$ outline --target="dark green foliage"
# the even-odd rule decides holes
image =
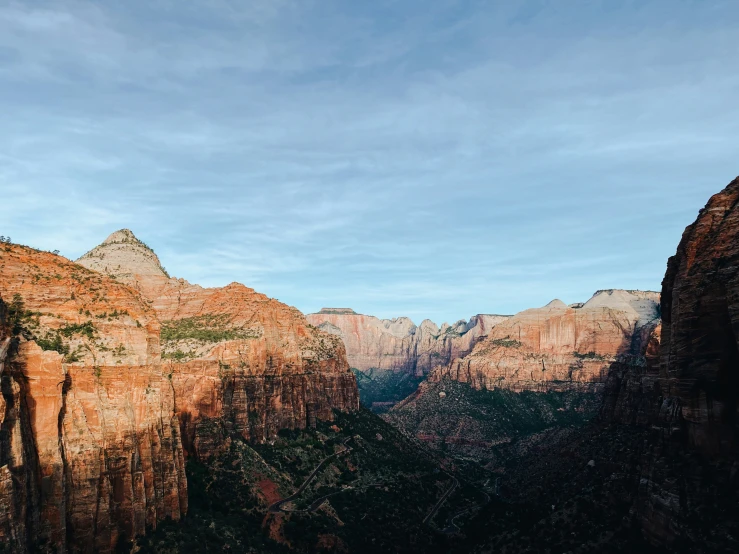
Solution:
[[[189,512],[184,522],[166,522],[137,542],[141,553],[160,552],[170,553],[211,552],[298,553],[325,552],[319,547],[326,536],[354,554],[382,552],[439,553],[448,551],[447,537],[422,523],[427,513],[451,482],[451,477],[439,469],[439,463],[433,455],[367,410],[363,409],[354,414],[336,413],[335,422],[319,422],[314,430],[282,430],[274,440],[264,444],[249,444],[235,437],[228,451],[204,463],[190,459],[187,464]],[[283,499],[292,494],[320,462],[329,458],[291,508],[298,511],[276,515],[267,513],[268,504],[260,493],[264,482],[273,482]],[[269,538],[270,528],[290,542],[290,548]],[[307,509],[316,501],[320,503],[327,494],[327,508]],[[351,451],[336,454],[349,446]],[[461,502],[468,497],[463,495],[456,501]]]
[[[31,312],[26,310],[24,302],[20,294],[15,293],[7,309],[7,322],[13,335],[26,335],[28,339],[29,332],[27,328],[29,321],[34,314]]]
[[[391,406],[372,406],[377,402],[399,402],[414,392],[423,378],[418,378],[405,371],[398,372],[374,369],[363,371],[352,369],[356,378],[362,404],[378,414],[386,412]]]
[[[594,360],[603,361],[607,359],[606,357],[596,353],[597,352],[592,351],[585,353],[573,352],[574,357],[578,359],[587,360]]]
[[[36,338],[36,342],[43,350],[50,351],[56,351],[64,356],[68,355],[70,351],[69,346],[64,343],[60,334],[56,333],[54,334],[50,334],[45,337]]]
[[[205,315],[162,322],[161,337],[162,342],[192,339],[208,343],[214,343],[229,340],[256,338],[260,335],[256,330],[245,328],[231,328],[229,320],[230,316],[223,314],[219,315]]]
[[[59,329],[59,333],[68,338],[74,335],[81,335],[86,337],[89,339],[93,339],[97,330],[92,322],[90,321],[84,323],[67,325]]]
[[[549,392],[543,393],[527,391],[519,393],[501,389],[489,390],[475,390],[469,385],[446,379],[436,383],[425,383],[422,394],[415,396],[412,401],[390,411],[382,417],[412,436],[420,435],[429,437],[430,445],[441,448],[445,444],[449,455],[461,455],[484,460],[496,460],[506,456],[498,445],[506,445],[513,441],[523,440],[530,435],[551,429],[583,425],[597,413],[600,399],[594,394],[575,392]]]
[[[518,348],[522,346],[522,343],[519,341],[507,337],[503,339],[495,339],[492,341],[492,345],[497,347],[514,348]]]
[[[64,357],[64,361],[68,363],[79,361],[79,353],[75,348],[73,352],[63,338],[70,338],[75,335],[83,335],[92,340],[96,331],[91,322],[80,324],[67,325],[55,331],[46,332],[43,336],[38,333],[40,313],[26,310],[23,299],[19,294],[15,294],[7,310],[8,314],[7,321],[13,335],[21,335],[29,340],[33,340],[45,351],[56,351]]]
[[[163,360],[164,359],[169,359],[173,360],[177,362],[181,362],[187,360],[190,356],[188,353],[184,352],[180,349],[169,352],[162,352],[161,356]]]

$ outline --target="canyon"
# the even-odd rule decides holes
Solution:
[[[339,308],[324,308],[320,312],[306,315],[307,321],[318,328],[341,338],[347,348],[347,357],[351,367],[363,371],[375,369],[409,373],[421,378],[436,367],[468,354],[479,340],[489,332],[492,327],[505,320],[507,316],[483,314],[474,315],[469,321],[460,320],[451,325],[445,323],[439,326],[426,318],[418,327],[408,317],[400,317],[389,320],[355,313],[352,309]]]
[[[521,533],[519,528],[513,548],[504,519],[494,520],[492,508],[481,512],[472,525],[493,524],[486,537],[475,539],[477,551],[529,551],[544,548],[567,550],[585,546],[596,551],[731,552],[739,549],[739,493],[737,440],[739,389],[737,385],[737,261],[739,257],[739,179],[735,179],[722,191],[711,198],[694,223],[686,228],[675,255],[669,259],[661,290],[661,323],[639,337],[639,351],[618,359],[611,368],[603,388],[603,400],[598,417],[577,432],[552,436],[509,464],[502,491],[508,502],[521,506],[551,505],[551,510]]]
[[[207,289],[169,276],[155,253],[128,230],[117,231],[76,261],[5,241],[0,244],[0,539],[9,552],[110,552],[122,547],[140,552],[219,550],[273,552],[480,552],[585,551],[730,552],[739,549],[739,179],[735,180],[709,201],[683,235],[675,255],[669,259],[661,291],[599,290],[586,303],[567,305],[559,300],[510,316],[480,316],[439,327],[427,320],[416,326],[407,318],[383,320],[337,307],[306,316],[239,283]],[[354,371],[371,379],[375,370],[419,380],[418,388],[379,417],[361,406]]]
[[[298,311],[236,283],[222,289],[205,289],[167,276],[154,253],[125,229],[116,233],[76,264],[56,255],[9,243],[0,244],[0,296],[3,300],[2,399],[0,410],[0,538],[18,552],[39,549],[51,551],[109,552],[165,520],[178,520],[189,510],[185,461],[189,455],[203,460],[227,449],[232,437],[257,441],[275,436],[280,429],[303,428],[334,417],[334,410],[357,410],[357,390],[340,340],[310,327]],[[99,264],[105,258],[114,263],[115,272]]]
[[[111,234],[102,244],[76,260],[80,265],[108,275],[140,292],[161,323],[162,370],[171,381],[176,400],[175,410],[182,426],[182,436],[186,452],[201,456],[208,456],[227,446],[230,434],[235,433],[245,439],[263,440],[275,436],[280,429],[295,429],[314,424],[316,419],[331,419],[333,409],[354,410],[359,407],[355,379],[349,370],[343,343],[334,336],[311,327],[300,312],[238,283],[232,283],[222,288],[205,288],[168,276],[156,255],[127,229]]]
[[[659,319],[659,294],[654,292],[615,290],[597,291],[588,302],[568,306],[557,299],[541,308],[526,310],[503,320],[491,327],[487,335],[479,339],[469,354],[434,369],[413,393],[393,406],[383,417],[394,425],[431,446],[474,458],[491,467],[509,455],[506,451],[511,445],[528,443],[530,449],[565,427],[585,424],[599,413],[606,385],[615,368],[628,365],[643,357],[647,341],[657,327]]]
[[[526,310],[495,325],[484,339],[478,342],[468,356],[453,360],[448,366],[439,366],[428,378],[433,382],[445,378],[467,383],[477,390],[498,388],[516,391],[529,390],[600,390],[607,379],[610,366],[621,357],[637,354],[644,336],[648,336],[659,322],[659,293],[646,291],[602,290],[585,303],[568,306],[558,299],[541,308]]]

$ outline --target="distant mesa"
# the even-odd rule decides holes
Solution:
[[[323,308],[317,313],[321,314],[342,315],[359,315],[355,311],[349,308]]]

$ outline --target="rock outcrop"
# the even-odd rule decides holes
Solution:
[[[156,255],[128,231],[120,231],[77,264],[55,255],[8,243],[0,244],[0,317],[0,540],[13,551],[108,552],[167,518],[176,520],[186,513],[188,504],[184,460],[188,452],[205,458],[223,449],[235,435],[258,441],[275,435],[280,428],[302,428],[321,418],[332,419],[334,409],[350,410],[359,407],[357,390],[340,339],[312,328],[298,311],[236,283],[220,289],[205,289],[167,276]]]
[[[739,545],[739,447],[737,440],[739,428],[739,178],[711,198],[694,223],[686,228],[676,253],[668,262],[661,295],[661,326],[635,334],[634,344],[640,344],[641,355],[622,358],[613,365],[606,386],[599,424],[589,431],[589,453],[620,468],[630,485],[630,509],[645,540],[651,545],[681,552],[707,552],[736,551]],[[631,433],[638,439],[630,448],[613,451],[608,447]]]
[[[709,456],[717,456],[726,453],[736,453],[739,444],[739,178],[713,197],[700,212],[697,221],[686,229],[675,255],[669,260],[662,291],[662,311],[663,325],[661,355],[661,378],[664,395],[672,399],[675,409],[679,410],[687,442]]]
[[[466,357],[454,360],[447,366],[437,368],[428,378],[433,382],[445,378],[467,383],[477,389],[503,388],[515,391],[582,390],[600,390],[607,379],[611,366],[622,358],[637,353],[641,337],[651,332],[659,320],[659,295],[655,292],[612,290],[598,291],[586,304],[569,306],[556,299],[542,308],[530,309],[497,323]]]
[[[693,224],[687,227],[675,254],[668,262],[662,289],[662,320],[661,345],[654,336],[649,342],[644,368],[633,367],[617,378],[612,389],[615,406],[604,405],[604,420],[646,425],[651,434],[642,455],[640,481],[636,507],[645,537],[654,545],[711,551],[736,550],[739,515],[739,327],[739,178],[721,192],[713,196]]]
[[[122,540],[129,539],[166,518],[178,519],[187,511],[187,490],[179,424],[174,408],[172,387],[160,369],[159,324],[154,313],[136,292],[106,276],[99,275],[58,256],[15,245],[0,245],[0,295],[9,305],[4,328],[0,424],[0,538],[17,551],[35,550],[52,551],[110,552]]]
[[[358,396],[355,379],[349,369],[343,344],[336,336],[313,328],[299,311],[235,282],[223,288],[204,288],[181,279],[170,278],[154,253],[127,229],[112,234],[105,241],[78,260],[82,266],[107,274],[139,291],[156,313],[162,324],[162,345],[163,371],[173,385],[176,411],[181,423],[186,452],[207,457],[223,448],[233,433],[248,439],[261,440],[272,437],[281,429],[303,428],[318,419],[331,419],[333,409],[352,410],[358,409]]]
[[[468,354],[479,340],[490,332],[495,325],[505,320],[507,316],[480,314],[472,317],[469,322],[461,320],[451,325],[444,323],[440,328],[430,320],[425,320],[417,327],[407,316],[384,321],[373,316],[358,314],[348,308],[324,308],[319,313],[306,315],[308,322],[326,332],[340,336],[346,346],[348,360],[351,367],[363,371],[374,369],[409,372],[421,377],[440,365],[447,365],[451,360]]]

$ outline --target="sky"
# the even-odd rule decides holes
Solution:
[[[611,288],[659,290],[668,257],[674,253],[682,232],[708,200],[739,174],[739,1],[446,1],[226,0],[94,2],[0,2],[0,233],[22,243],[76,259],[118,229],[127,227],[156,251],[170,274],[210,287],[240,281],[307,313],[328,305],[379,316],[454,321],[479,313],[512,313],[559,298],[568,303],[587,300],[596,290]]]

